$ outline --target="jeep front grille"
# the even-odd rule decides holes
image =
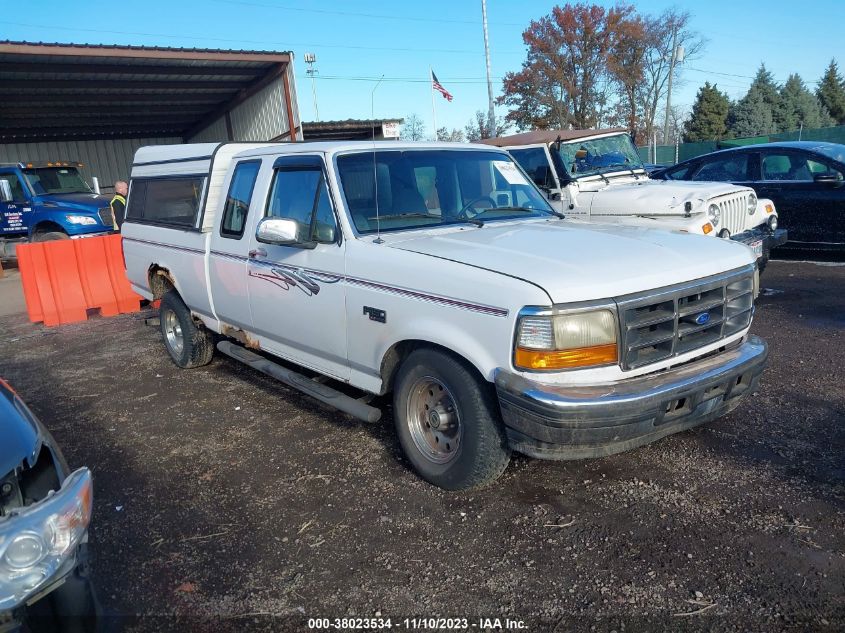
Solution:
[[[742,193],[740,194],[732,194],[714,199],[711,203],[715,203],[719,207],[721,215],[721,220],[716,232],[726,229],[733,235],[743,232],[745,230],[748,205],[748,193]]]
[[[723,339],[739,332],[749,326],[753,311],[754,269],[751,266],[694,282],[664,288],[651,292],[617,298],[621,332],[621,357],[623,369],[632,369],[687,353]]]

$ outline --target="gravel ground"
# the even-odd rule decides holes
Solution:
[[[392,617],[394,626],[411,616],[468,618],[469,630],[483,629],[481,618],[521,620],[527,630],[708,631],[845,630],[845,267],[774,261],[767,269],[753,331],[770,341],[771,360],[760,391],[723,419],[624,454],[590,461],[547,462],[515,457],[502,479],[486,489],[463,494],[447,493],[418,480],[401,456],[388,409],[383,423],[372,425],[352,420],[224,357],[198,370],[177,370],[165,353],[157,328],[145,326],[142,314],[49,329],[27,323],[23,315],[0,317],[0,368],[57,437],[71,465],[90,465],[95,475],[95,509],[91,533],[94,578],[110,627],[132,630],[198,630],[307,629],[307,617]]]

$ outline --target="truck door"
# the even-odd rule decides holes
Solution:
[[[28,215],[32,213],[24,185],[16,171],[12,169],[0,169],[0,179],[5,180],[9,183],[12,195],[12,200],[0,200],[0,234],[19,234],[26,233],[28,229]]]
[[[282,156],[275,161],[266,205],[261,214],[255,214],[252,224],[247,265],[247,282],[252,319],[252,331],[258,336],[261,347],[302,365],[344,380],[349,378],[344,276],[345,268],[345,244],[342,240],[322,157],[318,155]],[[259,242],[255,234],[258,222],[265,217],[282,218],[296,221],[301,229],[302,244],[281,246]]]
[[[250,241],[249,235],[245,235],[245,228],[253,222],[253,216],[262,214],[265,198],[269,177],[266,173],[262,176],[263,184],[258,182],[262,164],[260,159],[242,160],[235,164],[220,218],[212,236],[209,257],[209,284],[215,317],[224,323],[242,330],[252,330],[252,321],[247,284],[247,263],[246,254]]]

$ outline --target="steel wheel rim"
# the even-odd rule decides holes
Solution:
[[[168,310],[163,314],[165,335],[168,347],[177,355],[181,355],[184,347],[184,340],[181,325],[176,314],[173,310]]]
[[[416,380],[410,388],[407,407],[407,421],[412,441],[419,452],[430,462],[441,465],[449,463],[457,457],[461,443],[463,430],[461,420],[453,397],[447,386],[439,380],[431,376],[424,376]]]

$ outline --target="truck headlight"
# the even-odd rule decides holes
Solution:
[[[62,566],[74,553],[76,547],[82,539],[90,522],[92,503],[92,481],[90,471],[84,467],[68,476],[58,492],[50,493],[45,499],[28,507],[12,511],[0,521],[0,611],[13,609],[53,578]]]
[[[67,215],[66,217],[67,221],[71,224],[84,225],[93,225],[98,223],[96,219],[92,216],[76,215]]]
[[[748,211],[749,215],[753,215],[755,213],[757,206],[757,198],[755,193],[751,193],[748,198]]]
[[[713,227],[718,227],[720,220],[721,212],[717,204],[711,204],[708,208],[708,218]]]
[[[514,357],[514,363],[519,368],[531,370],[555,370],[616,364],[618,360],[616,316],[612,311],[601,309],[588,312],[547,316],[524,316],[518,321]]]

